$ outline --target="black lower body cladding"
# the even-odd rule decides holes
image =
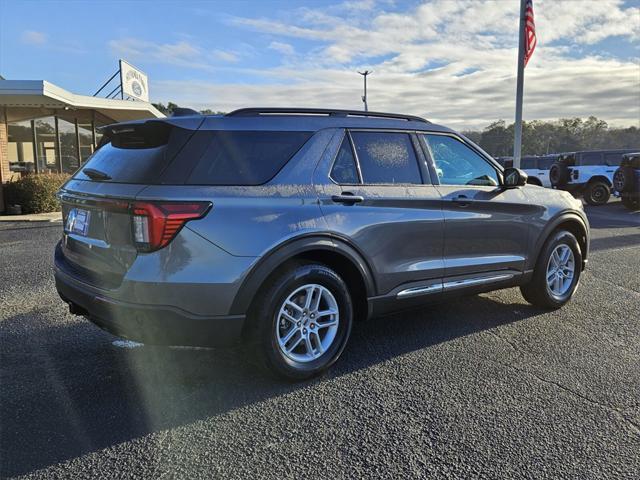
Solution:
[[[245,319],[245,315],[235,315],[212,317],[195,315],[174,307],[161,308],[118,301],[106,296],[100,296],[80,285],[57,268],[55,274],[56,288],[61,298],[70,305],[71,312],[86,316],[92,323],[114,335],[128,339],[156,345],[178,345],[212,347],[233,345],[240,341]]]

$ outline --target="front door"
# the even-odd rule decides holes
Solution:
[[[506,189],[500,186],[500,174],[497,167],[461,139],[452,135],[435,133],[422,136],[438,180],[437,188],[441,193],[445,227],[444,260],[446,277],[464,276],[504,270],[523,271],[527,253],[529,223],[534,212],[522,188]]]
[[[443,273],[443,217],[440,205],[440,193],[430,182],[425,158],[414,134],[409,132],[351,131],[336,139],[331,159],[324,168],[317,171],[315,181],[320,193],[321,208],[330,230],[349,239],[366,258],[374,271],[379,295],[383,295],[410,282],[440,286]]]

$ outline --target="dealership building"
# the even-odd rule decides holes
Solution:
[[[52,172],[72,173],[93,153],[101,138],[98,128],[110,123],[165,116],[147,101],[105,98],[75,94],[44,80],[5,80],[0,77],[0,212],[5,211],[3,185],[24,175]]]

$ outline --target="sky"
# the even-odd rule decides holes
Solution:
[[[75,93],[92,95],[117,68],[117,60],[122,57],[149,75],[151,101],[225,112],[246,106],[287,106],[362,109],[362,78],[356,71],[373,70],[368,81],[369,110],[414,114],[459,129],[479,129],[500,118],[510,123],[514,118],[519,1],[515,0],[382,0],[144,1],[34,1],[0,0],[0,74],[8,79],[44,79]],[[640,126],[640,0],[534,0],[538,44],[525,72],[524,120],[596,116],[615,126]]]

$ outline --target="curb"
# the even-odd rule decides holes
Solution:
[[[16,215],[0,215],[0,222],[9,222],[14,223],[18,222],[39,223],[55,223],[62,222],[61,212],[52,212],[48,213],[40,214]]]

